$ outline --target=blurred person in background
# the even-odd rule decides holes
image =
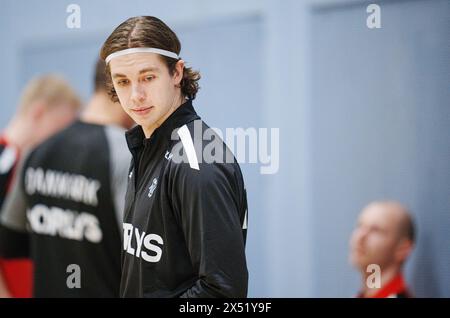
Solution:
[[[31,247],[29,253],[35,264],[33,297],[117,297],[119,293],[121,232],[124,200],[130,159],[124,135],[126,128],[130,128],[134,123],[118,104],[111,101],[107,94],[105,86],[105,63],[100,60],[96,63],[95,82],[95,92],[90,101],[78,120],[34,149],[18,169],[20,173],[4,205],[1,221],[4,226],[21,233],[30,232]],[[18,252],[12,241],[4,242],[0,247],[0,252],[7,256],[11,250]]]
[[[16,113],[0,136],[0,207],[2,206],[15,173],[15,169],[21,155],[28,150],[71,123],[76,117],[81,104],[79,98],[67,82],[61,77],[49,74],[38,77],[30,81],[22,92]],[[15,254],[10,256],[14,257],[10,260],[0,259],[0,297],[31,297],[31,288],[32,264],[29,259],[20,257],[14,258]],[[28,245],[28,239],[20,235],[16,238],[21,244]],[[5,239],[0,236],[0,240]]]
[[[398,298],[413,297],[408,289],[403,276],[403,267],[413,249],[415,241],[415,231],[412,217],[406,208],[397,202],[386,201],[384,202],[372,202],[363,209],[359,217],[357,225],[352,235],[350,242],[350,261],[355,268],[360,271],[362,280],[362,286],[358,297],[365,298]],[[373,287],[367,281],[374,272],[368,269],[371,264],[378,265],[380,270],[380,285]]]

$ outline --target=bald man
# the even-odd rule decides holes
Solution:
[[[375,202],[371,203],[363,209],[359,217],[357,225],[352,235],[350,242],[350,262],[361,272],[362,280],[362,288],[358,296],[362,298],[397,298],[412,297],[406,286],[402,273],[403,266],[413,249],[415,237],[413,221],[407,209],[397,202],[386,201],[384,202]],[[379,284],[376,283],[376,275],[377,267],[379,270]]]

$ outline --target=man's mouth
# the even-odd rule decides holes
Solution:
[[[136,114],[139,115],[145,115],[149,113],[154,107],[155,106],[147,106],[149,107],[144,107],[132,108],[131,111]]]

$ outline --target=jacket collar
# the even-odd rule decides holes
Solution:
[[[158,139],[167,137],[170,139],[173,130],[182,126],[185,124],[197,119],[200,119],[192,105],[192,100],[189,99],[181,105],[155,130],[150,138],[146,139],[143,129],[140,125],[134,127],[126,132],[126,138],[128,146],[130,150],[134,150],[143,146],[145,142],[147,142],[154,139]]]

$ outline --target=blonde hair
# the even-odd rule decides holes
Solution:
[[[76,110],[80,109],[81,101],[76,93],[65,79],[59,75],[51,74],[47,74],[32,79],[28,83],[24,89],[23,89],[19,103],[19,112],[24,113],[28,111],[33,103],[37,101],[42,101],[49,108],[62,104],[66,104]]]

